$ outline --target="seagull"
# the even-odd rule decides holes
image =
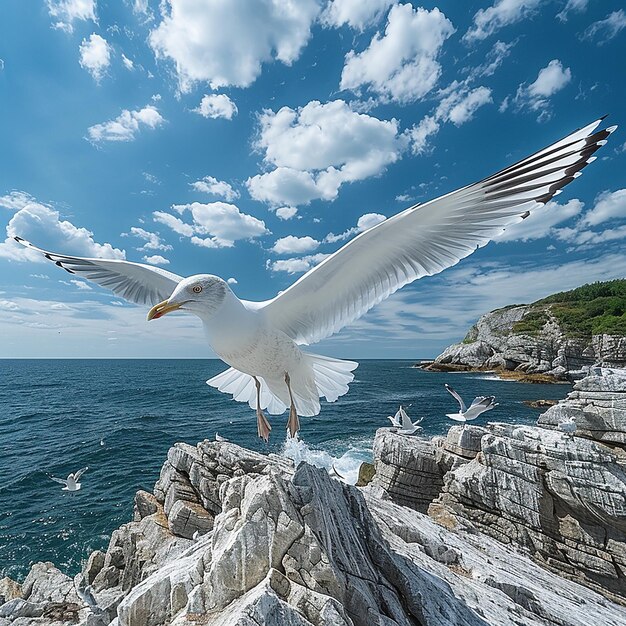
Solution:
[[[215,441],[220,442],[227,442],[228,440],[228,439],[220,435],[216,431],[215,436]]]
[[[152,306],[147,317],[153,321],[177,310],[193,314],[201,319],[211,348],[230,368],[208,380],[207,384],[256,410],[258,435],[267,442],[272,428],[263,411],[278,415],[288,410],[287,430],[293,438],[300,428],[299,416],[314,416],[320,412],[320,396],[331,402],[346,394],[358,363],[309,353],[302,348],[335,334],[402,287],[418,279],[438,273],[454,265],[553,198],[594,159],[593,155],[605,142],[616,126],[597,130],[604,117],[492,175],[433,200],[410,207],[361,233],[270,300],[255,302],[240,299],[224,279],[207,273],[183,277],[158,267],[116,259],[87,258],[42,250],[20,237],[14,237],[20,244],[40,253],[61,268],[112,290],[116,295],[136,304]]]
[[[79,481],[84,472],[88,470],[88,467],[85,467],[74,473],[70,473],[67,478],[68,479],[63,479],[50,476],[52,480],[65,486],[61,489],[64,491],[74,492],[81,489],[81,484]]]
[[[422,428],[418,426],[423,420],[423,417],[412,423],[402,405],[400,405],[399,409],[394,416],[388,416],[388,418],[391,422],[393,427],[397,430],[394,431],[399,434],[413,434]]]
[[[485,396],[479,396],[475,398],[469,408],[467,408],[463,400],[457,392],[450,386],[445,384],[446,389],[458,402],[460,406],[460,411],[457,413],[447,415],[450,419],[466,423],[468,421],[474,420],[481,414],[494,408],[499,405],[495,401],[495,396],[483,397]]]
[[[559,430],[567,434],[572,438],[577,430],[577,423],[573,417],[569,417],[559,422],[558,425]]]

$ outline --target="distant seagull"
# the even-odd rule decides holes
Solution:
[[[105,446],[105,443],[104,438],[101,438],[100,442],[100,446]]]
[[[276,415],[289,411],[287,426],[292,438],[300,428],[299,416],[312,417],[320,413],[320,396],[333,403],[347,392],[358,363],[310,353],[302,349],[340,331],[405,285],[450,268],[547,203],[583,170],[616,127],[599,129],[601,118],[531,155],[491,175],[432,200],[413,205],[357,235],[270,300],[256,302],[240,299],[223,278],[205,273],[184,277],[158,267],[117,259],[87,258],[42,250],[17,235],[13,239],[71,273],[90,280],[139,305],[151,305],[147,320],[157,319],[179,310],[201,318],[211,348],[230,368],[207,381],[209,385],[256,410],[258,435],[267,441],[272,428],[263,411]],[[486,152],[480,144],[472,146],[471,158],[480,160],[479,152]],[[497,151],[515,150],[515,146],[505,147],[503,135]]]
[[[192,538],[193,539],[191,540],[196,541],[199,539],[200,535],[198,530],[197,530],[193,533]]]
[[[220,435],[216,431],[215,437],[215,441],[220,442],[227,442],[228,440],[228,439]]]
[[[446,389],[458,402],[460,406],[460,412],[452,414],[446,414],[450,419],[465,423],[473,420],[483,413],[492,409],[499,405],[495,401],[495,396],[491,396],[487,397],[481,396],[476,397],[468,409],[463,400],[455,390],[447,384],[444,385]]]
[[[573,437],[577,429],[577,424],[573,417],[570,417],[559,422],[558,425],[559,430]]]
[[[52,480],[65,486],[61,489],[64,491],[74,492],[81,489],[81,484],[79,481],[84,472],[90,468],[86,467],[81,469],[75,473],[70,473],[66,479],[62,479],[50,476]]]
[[[410,435],[415,433],[422,428],[418,425],[423,421],[423,417],[413,422],[411,422],[410,418],[401,404],[398,411],[394,417],[388,416],[388,418],[396,429],[395,433]]]

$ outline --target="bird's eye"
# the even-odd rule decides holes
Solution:
[[[202,290],[202,286],[198,285],[195,285],[192,289],[193,292],[196,293],[200,293]]]

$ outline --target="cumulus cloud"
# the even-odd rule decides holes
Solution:
[[[362,31],[368,26],[378,21],[390,5],[394,4],[395,0],[331,0],[322,14],[321,19],[322,24],[329,27],[340,27],[345,24],[357,30]]]
[[[595,40],[598,45],[602,45],[614,38],[617,35],[626,27],[626,13],[622,8],[611,13],[605,19],[593,23],[586,29],[583,35],[583,39]]]
[[[282,220],[288,220],[292,218],[297,215],[298,211],[297,207],[287,206],[283,206],[285,207],[280,207],[275,210],[277,217]]]
[[[25,205],[14,213],[6,228],[7,239],[0,245],[0,257],[18,261],[40,261],[45,260],[40,254],[23,247],[15,241],[12,237],[19,236],[47,248],[81,256],[115,259],[125,259],[125,252],[112,246],[108,243],[100,244],[94,241],[92,232],[82,227],[78,227],[66,220],[62,220],[59,212],[50,207],[37,202],[32,202]]]
[[[506,26],[520,21],[534,14],[540,5],[540,0],[496,0],[493,5],[487,8],[478,10],[474,16],[473,20],[473,24],[463,37],[464,42],[471,43],[477,40],[484,40],[498,30]]]
[[[270,262],[269,261],[267,266],[271,271],[280,272],[286,272],[290,274],[302,273],[307,271],[318,264],[330,255],[327,254],[319,253],[314,255],[310,255],[298,258],[282,259]]]
[[[210,95],[204,95],[199,106],[192,110],[206,118],[210,118],[214,119],[221,118],[231,120],[238,112],[237,106],[226,94],[214,94]]]
[[[143,128],[153,129],[162,125],[165,121],[154,105],[148,105],[141,109],[133,111],[125,110],[115,119],[89,127],[87,139],[93,143],[98,143],[106,141],[111,141],[115,142],[124,141],[131,141],[135,139],[137,133]]]
[[[222,202],[216,202],[204,204],[196,202],[190,204],[174,205],[172,208],[181,215],[188,213],[192,216],[192,223],[187,223],[172,215],[162,212],[153,213],[155,220],[168,226],[177,233],[191,238],[191,242],[196,245],[209,248],[217,248],[232,247],[237,240],[252,239],[269,233],[263,221],[242,212],[235,205]]]
[[[262,0],[252,3],[246,0],[232,0],[228,2],[199,0],[170,0],[167,4],[162,3],[161,23],[150,34],[150,44],[158,57],[174,61],[181,91],[188,91],[195,82],[208,82],[213,89],[229,86],[247,87],[260,75],[263,63],[269,63],[276,60],[290,66],[297,59],[309,39],[311,26],[321,10],[317,0],[302,0],[298,2],[278,2],[271,0]]]
[[[229,277],[226,282],[229,284],[233,285],[238,284],[238,282],[236,278],[232,277]]]
[[[193,189],[197,191],[221,197],[230,202],[236,199],[240,196],[239,192],[233,189],[231,185],[225,181],[221,181],[211,176],[206,176],[201,179],[189,184]]]
[[[271,250],[276,254],[296,254],[313,251],[320,245],[319,241],[309,236],[300,237],[290,235],[277,239]]]
[[[324,238],[324,243],[334,243],[346,240],[351,237],[367,230],[387,219],[386,216],[375,213],[369,213],[361,216],[358,220],[356,226],[345,231],[337,235],[330,233]]]
[[[516,44],[515,42],[506,43],[498,40],[487,53],[485,59],[484,63],[474,66],[470,71],[470,78],[474,79],[481,77],[485,77],[493,75],[497,69],[501,66],[504,61],[510,54],[512,49]]]
[[[92,33],[88,39],[84,39],[80,45],[80,56],[79,61],[80,65],[90,73],[96,82],[100,81],[111,62],[111,46],[104,38],[97,34]]]
[[[52,26],[70,33],[73,31],[73,23],[77,20],[89,20],[96,21],[96,15],[95,11],[96,5],[95,0],[46,0],[46,4],[50,15],[56,21]]]
[[[168,244],[164,244],[157,233],[150,232],[140,227],[131,227],[131,228],[129,233],[123,233],[122,236],[126,236],[131,235],[139,238],[145,241],[145,244],[137,249],[141,251],[155,250],[166,251],[172,250],[172,246]]]
[[[358,181],[381,173],[389,165],[399,159],[407,144],[407,138],[400,134],[396,120],[385,121],[353,110],[341,99],[324,104],[315,100],[296,110],[284,106],[277,112],[266,110],[259,117],[260,132],[255,147],[264,152],[264,159],[267,164],[275,166],[275,170],[249,178],[246,183],[253,198],[275,205],[287,204],[292,205],[305,204],[316,198],[334,200],[342,183]]]
[[[550,99],[553,95],[560,91],[571,81],[572,75],[570,68],[563,67],[561,61],[557,59],[552,59],[548,65],[540,70],[535,81],[529,85],[521,84],[518,88],[515,98],[517,110],[523,110],[540,111],[540,120],[547,119],[550,115],[549,111]]]
[[[598,195],[595,200],[593,208],[585,214],[583,221],[586,225],[594,226],[613,219],[626,219],[626,189],[620,189],[613,192],[605,191]]]
[[[167,259],[160,255],[153,255],[151,256],[144,256],[143,259],[146,263],[153,265],[167,265],[171,262]]]
[[[16,190],[12,190],[10,193],[0,197],[0,206],[10,210],[18,210],[31,203],[36,202],[35,198],[26,192]]]
[[[455,32],[453,25],[437,7],[429,11],[423,8],[413,9],[410,4],[393,6],[389,13],[384,35],[376,34],[367,49],[359,53],[352,51],[347,54],[340,85],[341,89],[357,90],[366,87],[383,101],[393,101],[406,104],[421,99],[433,89],[437,82],[441,73],[441,65],[437,60],[445,40]]]

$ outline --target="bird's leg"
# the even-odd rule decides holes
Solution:
[[[257,422],[258,436],[268,443],[271,430],[271,426],[261,409],[261,397],[260,399],[261,384],[257,377],[253,376],[254,382],[255,380],[257,399],[256,408]]]
[[[294,402],[291,388],[290,383],[290,376],[286,371],[285,376],[285,381],[288,389],[290,401],[290,409],[289,418],[287,424],[287,430],[289,431],[290,437],[294,437],[300,429],[300,425],[298,416]]]

